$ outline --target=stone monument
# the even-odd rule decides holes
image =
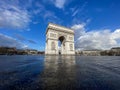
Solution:
[[[61,26],[51,23],[49,23],[46,31],[46,43],[45,54],[48,55],[60,55],[58,54],[65,55],[73,55],[75,54],[74,41],[74,31],[71,29]]]

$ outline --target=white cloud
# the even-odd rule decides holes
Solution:
[[[73,17],[77,15],[79,16],[86,12],[85,7],[86,9],[87,3],[88,2],[84,2],[82,5],[71,8],[70,9],[71,12]]]
[[[61,9],[65,7],[64,6],[66,2],[66,0],[51,0],[56,7]]]
[[[112,37],[110,37],[116,39],[116,40],[120,38],[120,29],[116,29],[114,32],[113,34],[112,32]]]
[[[3,34],[0,34],[0,46],[14,47],[19,48],[28,48],[28,46],[22,43],[11,37]]]
[[[79,8],[73,12],[72,16],[74,16],[79,12]]]
[[[58,22],[58,19],[60,22],[60,19],[56,16],[54,12],[47,9],[47,7],[46,7],[42,4],[39,2],[37,2],[35,3],[36,9],[33,9],[33,13],[34,15],[38,15],[46,22]],[[40,21],[34,21],[33,24],[38,24],[36,22],[40,23],[38,22]],[[51,0],[52,4],[54,2]],[[45,3],[49,1],[44,1]]]
[[[75,30],[74,33],[75,31],[75,40],[77,40],[80,36],[85,34],[85,23],[81,23],[83,24],[76,24],[71,27],[71,28]]]
[[[54,13],[50,11],[46,11],[44,14],[44,17],[45,19],[50,18],[57,18]]]
[[[112,32],[111,31],[110,29],[106,29],[102,30],[91,31],[87,32],[85,28],[85,24],[76,24],[72,26],[72,29],[76,30],[75,31],[75,45],[76,49],[88,49],[86,50],[93,49],[110,49],[112,47],[116,47],[120,46],[120,29],[117,29]]]
[[[27,42],[31,44],[37,44],[37,42],[31,39],[28,39],[23,36],[19,34],[14,34],[14,37],[18,40],[16,41]]]
[[[27,27],[30,21],[30,16],[25,8],[20,7],[17,3],[19,2],[15,3],[17,4],[11,2],[11,3],[6,0],[2,0],[4,1],[0,1],[0,27],[5,28],[22,29]]]

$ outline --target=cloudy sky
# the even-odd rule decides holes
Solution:
[[[118,0],[0,0],[0,46],[5,46],[21,48],[30,48],[40,50],[44,50],[45,46],[45,33],[48,22],[50,22],[58,24],[71,28],[75,31],[75,48],[78,49],[109,49],[112,47],[116,47],[120,46],[120,1]]]

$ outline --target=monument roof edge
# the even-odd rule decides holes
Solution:
[[[49,22],[48,25],[50,24],[61,27],[68,29],[73,31],[73,29],[65,27],[65,26],[60,25]]]
[[[74,30],[70,28],[68,28],[64,26],[58,25],[50,22],[49,21],[48,26],[46,30],[46,34],[48,30],[48,28],[54,27],[53,28],[55,27],[56,28],[62,28],[66,29],[66,31],[74,33]]]

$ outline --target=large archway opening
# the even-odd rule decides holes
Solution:
[[[57,53],[62,54],[65,49],[65,37],[64,36],[60,36],[58,39],[58,48],[59,52]]]

